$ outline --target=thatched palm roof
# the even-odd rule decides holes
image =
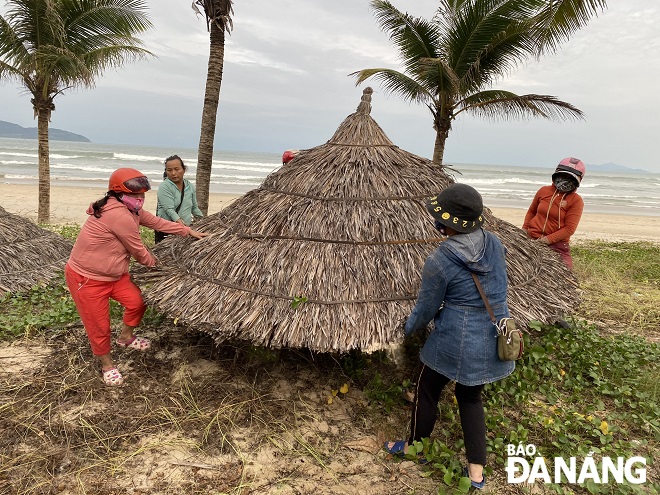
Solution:
[[[17,215],[12,214],[0,207],[0,295],[9,292],[21,292],[41,282],[49,281],[61,272],[69,256],[72,246],[71,242],[57,234],[41,228],[32,222]]]
[[[440,166],[396,147],[370,115],[371,88],[366,88],[357,112],[347,117],[327,143],[301,152],[291,161],[267,177],[259,188],[252,190],[221,211],[200,221],[195,227],[212,235],[200,241],[170,237],[154,249],[162,263],[157,270],[143,271],[137,276],[148,301],[182,322],[209,333],[219,342],[235,338],[271,347],[305,347],[317,351],[378,350],[403,338],[400,325],[414,305],[425,258],[441,241],[424,206],[425,200],[454,181]],[[495,218],[487,211],[487,228],[497,233],[508,248],[511,312],[521,321],[545,319],[569,309],[574,303],[574,291],[566,290],[566,281],[574,282],[571,274],[550,249],[528,240],[521,230]]]

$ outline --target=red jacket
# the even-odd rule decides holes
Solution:
[[[115,281],[128,271],[131,256],[144,266],[155,266],[156,260],[142,242],[139,229],[140,225],[172,234],[187,236],[190,231],[189,227],[162,219],[143,209],[137,215],[128,210],[126,206],[111,196],[102,210],[100,219],[93,216],[94,211],[91,204],[86,213],[90,216],[84,224],[77,238],[67,264],[80,275],[99,281]]]
[[[532,239],[537,239],[546,235],[549,245],[562,241],[568,242],[576,230],[582,215],[584,203],[581,197],[574,191],[567,193],[559,193],[553,185],[543,187],[538,190],[528,210],[522,227]]]

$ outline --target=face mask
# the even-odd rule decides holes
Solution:
[[[557,190],[564,193],[570,192],[576,189],[577,187],[574,180],[570,179],[572,178],[558,176],[554,179],[553,183]]]
[[[144,203],[144,199],[125,195],[122,195],[120,201],[125,205],[126,205],[129,210],[137,214],[142,207],[143,207]]]

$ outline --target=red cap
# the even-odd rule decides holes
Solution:
[[[282,163],[285,164],[292,160],[292,159],[296,157],[299,152],[299,150],[295,150],[295,149],[291,150],[291,149],[285,151],[282,156]]]

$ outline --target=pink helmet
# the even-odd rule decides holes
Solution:
[[[580,183],[586,172],[586,168],[584,163],[579,159],[572,157],[567,157],[560,161],[553,175],[553,179],[556,174],[561,173],[570,175],[576,179]]]

